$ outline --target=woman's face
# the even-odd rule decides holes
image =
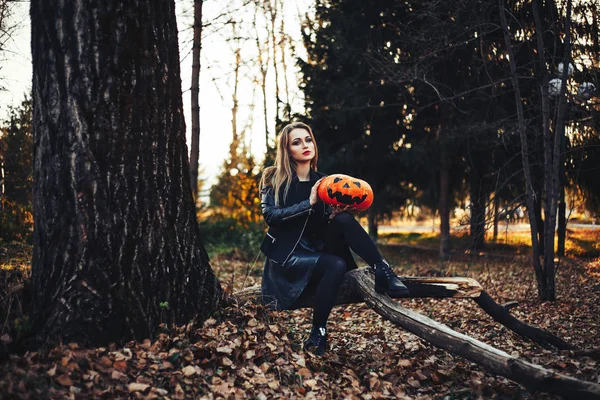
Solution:
[[[300,163],[310,162],[315,156],[315,146],[311,136],[307,130],[300,128],[294,128],[289,134],[289,153],[291,158],[297,162]]]

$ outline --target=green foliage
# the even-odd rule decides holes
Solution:
[[[32,112],[32,100],[27,96],[18,108],[11,108],[9,119],[3,123],[0,129],[0,228],[0,239],[9,240],[30,240],[33,227],[32,209],[33,161]]]
[[[212,218],[199,224],[203,242],[210,254],[224,253],[240,259],[247,260],[253,259],[258,253],[260,244],[264,236],[266,226],[263,221],[257,222],[243,223],[233,218]]]

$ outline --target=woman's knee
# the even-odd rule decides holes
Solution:
[[[336,256],[331,256],[330,260],[329,261],[329,271],[337,276],[343,276],[347,271],[347,266],[345,261],[343,258]]]
[[[332,218],[332,223],[339,226],[346,227],[350,225],[356,224],[358,223],[351,213],[347,212],[342,212],[340,213],[335,215],[333,219]]]

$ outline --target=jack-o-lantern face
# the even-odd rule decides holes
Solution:
[[[322,180],[318,188],[318,195],[323,202],[330,205],[344,206],[348,206],[352,209],[359,211],[363,211],[369,208],[373,201],[373,192],[369,184],[363,180],[358,179],[347,175],[339,174],[335,174],[327,177]]]

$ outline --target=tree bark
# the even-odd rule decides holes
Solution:
[[[35,223],[32,277],[34,288],[33,327],[41,341],[75,341],[95,345],[132,338],[141,339],[154,336],[160,323],[186,323],[195,318],[206,319],[221,301],[221,288],[211,269],[199,235],[191,189],[183,113],[176,20],[173,1],[154,2],[105,0],[82,2],[63,0],[52,2],[33,0],[31,4],[34,110],[34,209]]]
[[[194,16],[193,37],[192,60],[191,95],[191,118],[192,122],[191,133],[190,168],[190,179],[192,194],[195,200],[198,195],[198,181],[199,159],[200,133],[200,117],[199,94],[199,89],[201,58],[200,60],[202,36],[202,12],[203,0],[194,0]]]

